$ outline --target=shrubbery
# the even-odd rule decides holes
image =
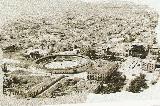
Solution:
[[[89,57],[90,59],[94,60],[98,58],[98,56],[96,54],[96,50],[90,48],[90,49],[87,50],[85,55]]]
[[[123,73],[119,72],[115,71],[115,72],[110,75],[111,76],[106,77],[106,78],[103,82],[102,84],[105,84],[107,86],[102,86],[100,92],[103,93],[107,93],[107,94],[111,93],[120,92],[123,87],[125,84],[126,77],[121,74]]]
[[[139,74],[141,75],[137,77],[133,80],[132,80],[128,89],[129,92],[138,93],[142,91],[144,91],[142,90],[148,88],[148,86],[146,82],[145,75],[143,74]]]
[[[5,52],[16,52],[17,50],[21,50],[19,49],[21,48],[16,45],[11,45],[3,49]]]

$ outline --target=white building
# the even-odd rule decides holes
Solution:
[[[156,67],[156,60],[153,60],[146,59],[142,60],[142,70],[151,72],[155,71]]]
[[[158,45],[152,45],[149,49],[149,50],[148,58],[155,60],[157,59],[159,54],[160,54],[160,47],[159,49]]]

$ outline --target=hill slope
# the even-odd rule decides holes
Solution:
[[[39,47],[41,44],[46,46],[51,45],[56,52],[60,51],[71,50],[75,47],[85,48],[88,47],[93,47],[97,48],[103,44],[114,44],[115,42],[112,38],[123,38],[121,42],[131,42],[137,39],[143,42],[148,42],[148,39],[154,43],[155,35],[155,28],[158,22],[158,14],[151,9],[145,6],[141,6],[130,3],[113,3],[95,4],[80,2],[73,2],[65,3],[61,2],[56,6],[54,6],[53,12],[49,12],[49,14],[45,16],[24,16],[3,26],[0,36],[1,46],[3,48],[10,45],[15,45],[24,49],[26,49],[29,47]]]

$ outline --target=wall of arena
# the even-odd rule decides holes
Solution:
[[[53,61],[56,56],[50,57],[52,56],[45,58],[43,58],[40,60],[37,61],[39,62],[35,61],[39,64],[36,64],[36,67],[42,69],[43,69],[43,71],[47,72],[45,73],[56,74],[69,74],[76,73],[85,72],[91,69],[92,65],[91,61],[90,63],[89,61],[88,63],[83,65],[77,66],[71,68],[59,69],[49,69],[44,66],[47,64],[48,64],[48,62],[52,61],[52,59]],[[47,63],[47,59],[49,59],[48,61]],[[79,57],[81,57],[80,55]],[[82,58],[84,58],[83,56]]]

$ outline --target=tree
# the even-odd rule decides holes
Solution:
[[[2,68],[2,71],[6,73],[8,72],[8,71],[6,63],[5,62]]]
[[[14,84],[20,84],[21,80],[19,78],[15,77],[13,77],[12,80]]]
[[[146,82],[145,75],[143,74],[139,74],[141,75],[137,77],[133,80],[131,82],[128,90],[129,92],[138,93],[142,91],[144,90],[142,89],[147,89],[148,87],[148,86]]]
[[[94,60],[98,58],[98,56],[96,54],[96,50],[89,48],[86,52],[86,57],[87,55],[90,59]]]
[[[125,84],[126,76],[122,75],[122,73],[120,72],[114,71],[110,76],[106,77],[104,81],[102,83],[106,85],[107,86],[102,86],[102,87],[100,92],[103,93],[107,93],[107,94],[111,93],[120,92],[123,87]]]
[[[9,46],[5,48],[4,47],[4,51],[9,52],[15,52],[20,49],[17,45],[11,45]]]
[[[140,57],[142,59],[146,58],[146,57],[148,53],[148,51],[144,49],[146,48],[142,45],[132,45],[132,49],[131,47],[130,52],[129,54],[134,57]]]

